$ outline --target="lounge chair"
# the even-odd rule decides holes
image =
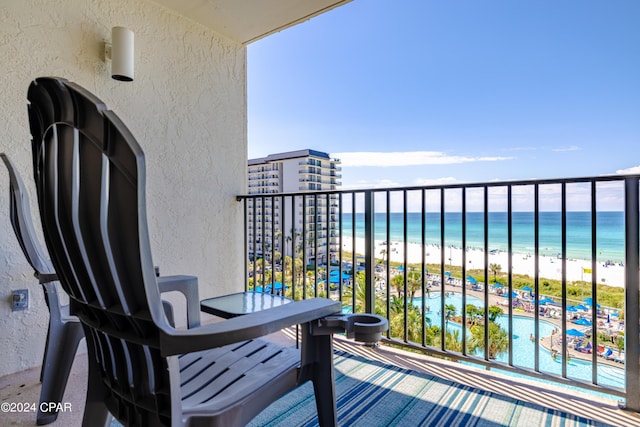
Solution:
[[[605,347],[604,351],[600,353],[598,353],[599,356],[604,358],[606,359],[610,359],[608,358],[612,357],[613,352],[609,347]]]
[[[582,353],[586,353],[588,354],[592,353],[592,346],[591,341],[585,341],[587,342],[583,342],[582,345],[576,347],[575,350]]]
[[[316,329],[324,317],[341,312],[340,302],[322,298],[313,298],[186,330],[175,329],[168,322],[162,310],[150,247],[145,204],[145,159],[141,148],[122,121],[96,97],[78,85],[56,78],[39,78],[30,85],[28,95],[35,179],[45,239],[62,286],[70,296],[72,313],[80,319],[86,336],[89,356],[89,378],[83,425],[89,427],[106,425],[110,413],[124,425],[149,426],[161,425],[242,426],[282,395],[309,380],[313,382],[320,426],[334,426],[337,422],[331,334]],[[302,324],[301,352],[258,338],[295,324]]]
[[[40,378],[42,384],[36,420],[38,425],[48,424],[56,420],[61,405],[40,405],[44,403],[61,403],[74,359],[80,342],[84,336],[81,325],[77,317],[69,314],[69,306],[62,304],[58,289],[58,277],[45,250],[36,235],[31,214],[28,193],[17,168],[5,153],[0,153],[2,159],[8,171],[10,180],[10,221],[19,244],[29,264],[34,270],[34,275],[43,288],[45,301],[50,313]],[[199,325],[199,307],[197,282],[194,276],[167,276],[158,279],[161,292],[177,291],[183,293],[187,303],[187,322],[190,328]],[[168,321],[173,322],[173,307],[168,302],[162,301]],[[47,407],[52,409],[44,412],[40,409]]]

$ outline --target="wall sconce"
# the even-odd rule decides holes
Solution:
[[[111,70],[112,78],[119,81],[133,81],[134,77],[134,33],[129,29],[122,27],[112,27],[112,38],[111,43],[105,42],[105,59],[111,59]]]

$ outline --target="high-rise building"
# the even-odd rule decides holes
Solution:
[[[248,241],[250,257],[255,253],[259,257],[270,252],[271,246],[282,255],[298,257],[304,254],[306,264],[313,264],[318,259],[318,265],[323,265],[332,260],[338,249],[338,241],[336,228],[338,211],[336,194],[325,194],[313,196],[307,193],[337,190],[341,187],[340,161],[332,158],[326,153],[308,149],[269,155],[264,158],[252,159],[248,160],[248,195],[264,194],[264,197],[254,199],[256,203],[248,202]]]

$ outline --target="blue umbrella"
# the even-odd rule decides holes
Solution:
[[[329,281],[331,283],[338,283],[340,280],[338,274],[330,274]],[[348,280],[350,277],[347,273],[343,272],[342,275],[342,280]]]
[[[589,309],[588,308],[581,304],[580,304],[576,306],[575,305],[576,310],[581,310],[585,311]]]
[[[578,310],[576,306],[567,306],[567,311],[574,312],[576,312]]]
[[[466,280],[473,284],[477,283],[477,280],[473,277],[469,275],[468,275],[466,279],[468,279]]]
[[[526,286],[522,288],[522,291],[530,291],[528,292],[532,291],[532,288],[528,286]]]
[[[592,297],[588,297],[583,300],[585,304],[589,306],[593,306],[593,299]],[[596,307],[600,307],[600,304],[596,304]]]
[[[451,276],[451,273],[448,271],[446,271],[445,274],[447,276]]]
[[[591,326],[592,324],[592,322],[587,319],[583,318],[581,318],[576,321],[575,320],[575,324],[585,326]]]
[[[585,335],[584,333],[576,329],[572,329],[574,328],[567,330],[566,333],[567,336],[572,336],[581,337]]]
[[[504,286],[499,283],[495,283],[493,286],[496,288],[504,288],[502,287]]]
[[[540,300],[539,299],[539,304],[543,305],[550,304],[554,304],[554,301],[550,298],[547,297]]]
[[[512,298],[518,298],[520,296],[517,292],[513,291],[512,292]]]

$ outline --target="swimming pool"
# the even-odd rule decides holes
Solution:
[[[534,332],[535,323],[533,318],[515,315],[512,319],[513,329],[513,357],[514,365],[530,369],[534,369],[536,345],[529,339]],[[602,385],[624,388],[625,384],[624,370],[607,364],[598,363],[598,383]],[[591,381],[593,368],[590,362],[574,358],[567,362],[567,374],[569,378]],[[542,372],[560,375],[562,371],[561,358],[553,359],[549,351],[539,346],[539,367]],[[439,292],[432,292],[425,301],[425,306],[429,308],[425,314],[434,326],[441,326],[441,296]],[[445,304],[453,304],[457,310],[457,315],[460,315],[462,307],[462,295],[458,293],[449,293],[445,298]],[[550,322],[540,319],[539,324],[540,337],[549,336],[556,325]],[[466,304],[473,304],[479,307],[484,307],[484,301],[472,296],[466,296]],[[497,323],[508,332],[508,317],[504,315],[498,318]],[[496,360],[502,362],[508,362],[508,352],[498,356]],[[461,330],[461,325],[450,322],[448,326],[450,330]],[[421,308],[422,298],[414,298],[413,304]]]

